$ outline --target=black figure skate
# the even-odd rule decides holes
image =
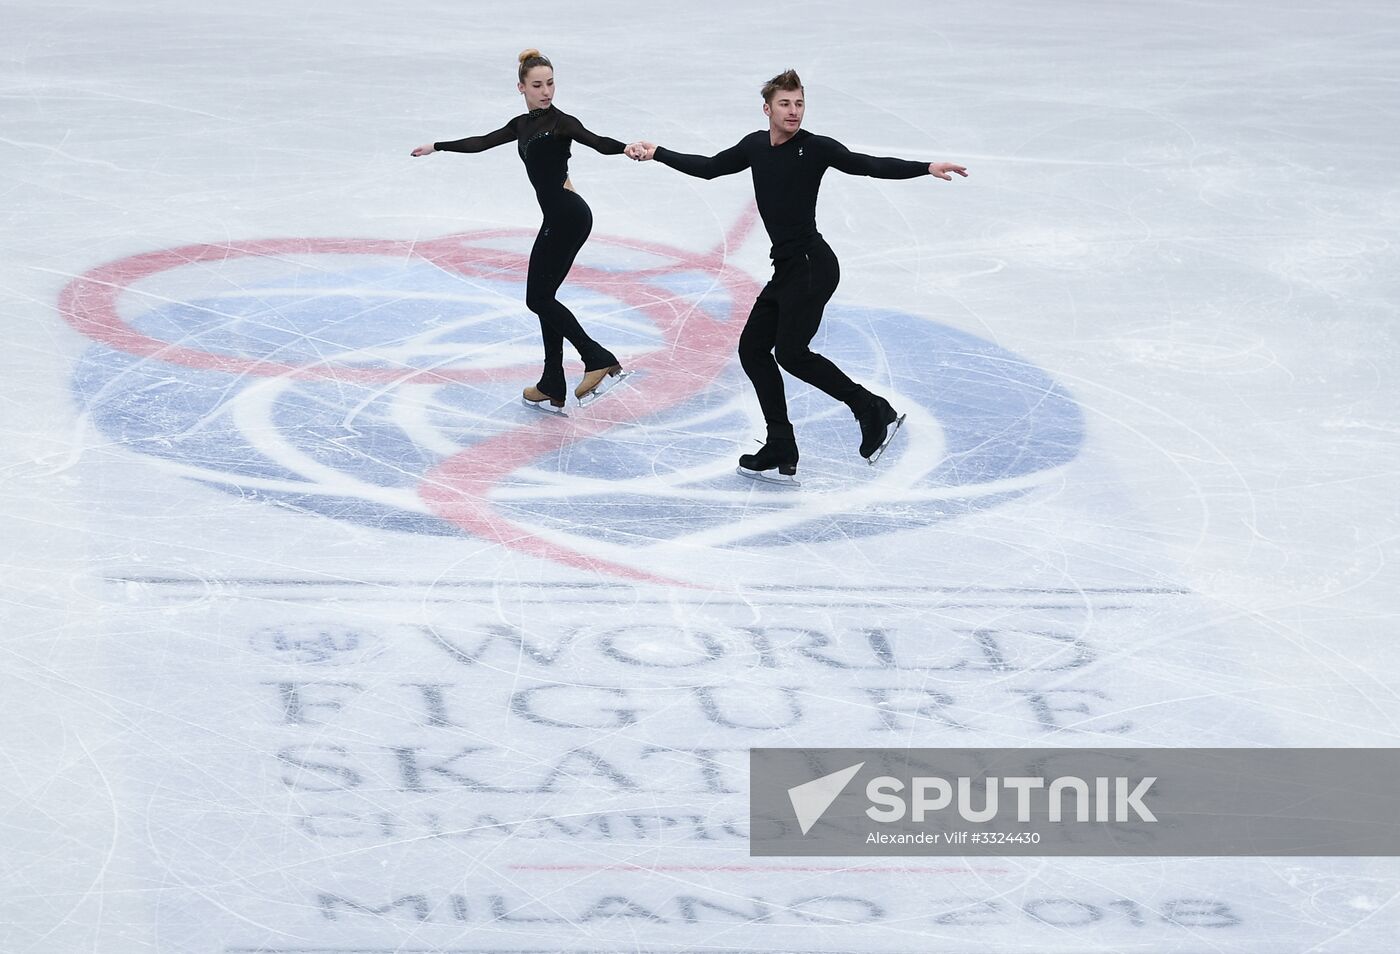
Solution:
[[[770,440],[755,454],[742,455],[739,460],[738,474],[756,480],[789,486],[798,486],[795,477],[799,455],[795,440]],[[766,472],[776,470],[776,475]]]
[[[854,412],[860,426],[862,435],[860,453],[872,466],[880,458],[904,422],[906,415],[898,414],[884,398],[872,394],[869,401],[858,410]]]

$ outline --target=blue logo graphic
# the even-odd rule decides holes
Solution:
[[[847,408],[787,377],[789,403],[802,455],[802,487],[790,491],[735,476],[734,460],[764,434],[755,399],[731,351],[752,296],[741,284],[717,281],[714,270],[649,252],[605,246],[580,260],[585,281],[565,283],[562,296],[594,336],[642,373],[623,391],[563,421],[519,406],[519,390],[538,376],[538,323],[523,307],[524,238],[480,244],[503,260],[464,270],[414,258],[346,254],[232,258],[192,279],[188,268],[148,276],[118,304],[130,333],[211,356],[208,368],[99,343],[85,354],[75,372],[75,390],[97,427],[111,440],[213,488],[323,517],[401,533],[455,535],[470,532],[424,499],[423,486],[446,461],[467,459],[488,441],[492,456],[531,446],[486,492],[494,513],[542,538],[631,546],[676,543],[721,547],[813,543],[913,528],[1014,499],[1055,480],[1083,444],[1083,419],[1077,403],[1041,369],[985,340],[908,313],[842,304],[831,306],[813,346],[910,417],[877,468],[858,457],[859,429]],[[687,330],[699,321],[708,329],[697,345],[715,370],[686,381]],[[252,374],[218,365],[224,358],[276,363],[302,372]],[[647,362],[663,352],[674,364],[653,370]]]

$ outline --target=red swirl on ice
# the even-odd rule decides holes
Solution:
[[[493,489],[533,462],[614,427],[669,408],[706,389],[730,360],[743,323],[734,309],[757,294],[757,283],[727,261],[726,252],[742,243],[756,222],[756,211],[750,207],[716,249],[697,253],[651,243],[595,237],[590,241],[650,253],[668,260],[662,266],[623,272],[574,265],[566,284],[597,289],[651,320],[661,336],[661,345],[646,355],[628,355],[627,367],[644,371],[645,401],[635,410],[624,401],[611,402],[606,421],[595,415],[540,420],[499,432],[438,463],[423,475],[418,494],[435,515],[478,537],[579,570],[668,585],[688,585],[637,568],[586,554],[510,520],[492,502]],[[60,294],[59,305],[66,320],[87,337],[128,354],[183,367],[254,377],[278,377],[366,384],[498,383],[515,388],[538,372],[538,367],[432,368],[361,366],[330,360],[294,363],[210,351],[147,335],[122,317],[119,301],[137,282],[189,264],[209,266],[235,259],[315,255],[349,255],[428,260],[441,268],[474,278],[514,277],[523,283],[528,267],[528,254],[473,244],[494,239],[529,237],[528,230],[512,229],[475,232],[423,242],[299,238],[188,246],[141,254],[102,265],[73,280]],[[693,304],[664,299],[644,279],[697,271],[710,274],[726,293],[730,313],[719,319]]]

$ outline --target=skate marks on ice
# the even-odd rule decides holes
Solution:
[[[1277,744],[1271,710],[1251,704],[1250,683],[1208,615],[1177,587],[1126,517],[1065,533],[1086,510],[1029,493],[1077,472],[1084,427],[1076,404],[1043,373],[1011,354],[909,314],[835,309],[823,349],[848,367],[864,367],[910,417],[909,433],[874,470],[858,457],[859,429],[845,408],[797,388],[791,394],[810,490],[777,499],[732,475],[736,435],[754,432],[728,340],[705,378],[689,360],[672,406],[638,405],[664,369],[577,420],[548,420],[512,405],[535,342],[501,356],[520,282],[506,236],[461,240],[409,277],[401,260],[372,254],[342,275],[338,253],[308,252],[303,281],[366,287],[362,268],[380,268],[392,302],[427,288],[455,305],[423,334],[431,353],[415,360],[421,299],[389,322],[373,295],[278,344],[297,371],[245,365],[192,367],[110,344],[85,357],[77,383],[101,429],[150,462],[224,490],[287,503],[342,524],[416,535],[427,575],[323,577],[306,562],[324,523],[268,507],[267,526],[299,535],[300,562],[277,578],[206,570],[115,573],[108,626],[142,637],[104,640],[104,691],[142,713],[119,755],[123,801],[138,818],[120,862],[158,889],[129,896],[130,922],[153,926],[156,949],[385,950],[497,949],[902,951],[952,949],[1038,952],[1094,949],[1277,950],[1299,936],[1322,941],[1358,927],[1394,897],[1393,883],[1354,866],[1230,862],[776,865],[747,858],[746,751],[756,745]],[[631,347],[629,365],[666,346],[666,321],[707,321],[723,339],[745,297],[700,270],[656,276],[645,315],[600,273],[580,311]],[[537,540],[566,544],[604,573],[533,587],[509,564],[510,584],[440,573],[432,543],[456,544],[464,531],[514,547],[522,526]],[[218,360],[247,361],[266,326],[294,329],[306,291],[286,277],[288,250],[274,264],[244,255],[292,295],[243,328],[236,294],[215,303],[205,291],[165,296],[203,309],[167,326],[172,337],[213,313]],[[107,495],[135,513],[165,512],[143,480],[129,478]],[[758,552],[765,570],[726,558],[696,560],[696,544]],[[649,585],[628,571],[723,583],[723,591]],[[990,519],[1015,499],[1047,516],[1040,525]],[[385,327],[409,329],[390,362],[373,357]],[[1302,914],[1322,878],[1341,879],[1318,916]],[[794,551],[807,555],[821,580],[787,581]],[[442,504],[469,489],[492,513],[452,511]],[[887,346],[898,335],[927,335],[917,360]],[[454,255],[491,272],[464,282]],[[476,309],[499,327],[477,338]],[[175,565],[153,546],[147,566]],[[884,584],[894,563],[907,584]]]
[[[860,433],[845,408],[797,383],[789,390],[807,475],[802,494],[770,499],[732,475],[736,448],[762,427],[732,353],[755,283],[716,256],[595,237],[568,285],[571,304],[641,377],[584,416],[556,423],[510,409],[510,400],[537,372],[536,320],[521,308],[528,235],[512,231],[488,231],[418,243],[307,239],[191,247],[139,255],[94,269],[68,286],[60,304],[69,321],[97,342],[77,367],[75,390],[94,423],[109,439],[172,472],[235,494],[383,530],[441,536],[468,534],[572,566],[641,580],[644,566],[675,579],[694,546],[754,546],[855,537],[917,527],[1013,499],[1057,479],[1082,444],[1082,416],[1073,399],[1042,370],[980,339],[909,314],[846,306],[831,309],[820,348],[906,410],[912,430],[873,471],[856,454]]]
[[[142,805],[146,875],[162,886],[140,896],[162,949],[205,949],[214,938],[228,950],[746,950],[900,952],[930,949],[1059,952],[1114,949],[1263,951],[1335,937],[1395,897],[1396,885],[1366,867],[1252,859],[989,859],[971,863],[892,858],[859,863],[748,858],[746,760],[749,746],[1137,745],[1277,742],[1276,730],[1236,692],[1244,678],[1184,591],[1128,584],[1098,588],[766,586],[731,599],[624,584],[530,586],[402,580],[178,579],[128,574],[113,581],[112,619],[159,617],[166,629],[141,642],[112,641],[107,663],[120,697],[147,701],[142,733],[121,753],[129,797]]]

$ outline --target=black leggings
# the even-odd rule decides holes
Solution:
[[[556,298],[557,293],[592,228],[592,214],[586,202],[574,192],[560,188],[560,196],[552,197],[530,255],[526,289],[526,306],[539,317],[544,349],[544,369],[537,388],[548,396],[562,400],[567,392],[563,366],[563,341],[567,339],[583,360],[586,371],[609,367],[617,363],[615,356],[587,335],[572,312]]]
[[[791,440],[795,436],[788,415],[781,369],[855,409],[870,397],[870,392],[854,382],[828,359],[808,348],[819,327],[825,306],[834,293],[840,278],[839,263],[829,246],[819,239],[808,252],[774,262],[774,276],[758,296],[741,335],[738,348],[742,367],[753,385],[768,428],[767,440]]]

